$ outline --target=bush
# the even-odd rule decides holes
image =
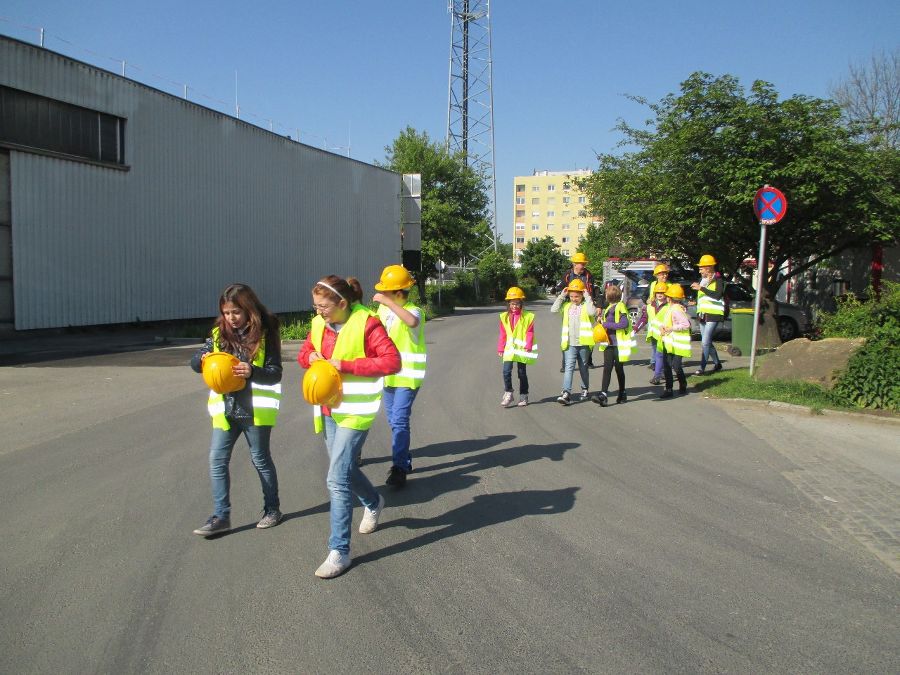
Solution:
[[[304,340],[310,331],[311,323],[314,314],[310,312],[295,313],[280,315],[281,327],[280,333],[282,340]]]
[[[522,289],[526,296],[526,300],[533,300],[546,299],[546,292],[545,288],[532,278],[528,277],[521,277],[518,281],[517,285]]]
[[[853,338],[857,337],[876,338],[881,336],[896,339],[900,336],[900,283],[885,282],[880,298],[876,298],[871,288],[868,292],[868,300],[860,300],[853,295],[839,299],[836,312],[820,314],[817,325],[822,337],[840,337]]]

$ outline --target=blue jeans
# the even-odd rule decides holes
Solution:
[[[563,382],[563,390],[571,392],[574,372],[577,362],[582,382],[583,388],[589,388],[589,373],[587,364],[591,350],[589,346],[570,345],[565,352],[565,370]]]
[[[354,494],[365,507],[375,510],[379,501],[379,494],[359,468],[361,449],[369,432],[338,426],[331,416],[324,416],[325,441],[329,458],[329,468],[326,482],[330,496],[330,520],[331,532],[328,544],[329,550],[336,550],[344,554],[350,554],[350,534],[353,506],[352,498]]]
[[[661,340],[658,342],[656,338],[652,338],[650,342],[651,346],[651,354],[650,361],[654,366],[654,372],[653,377],[657,378],[661,378],[663,374],[663,364],[664,360],[663,356]]]
[[[713,364],[717,366],[721,363],[713,342],[713,336],[717,329],[719,322],[707,321],[702,324],[701,332],[702,350],[699,370],[704,371],[710,357],[712,357]]]
[[[277,509],[280,505],[276,470],[270,452],[270,444],[271,426],[255,426],[250,419],[243,423],[229,419],[230,430],[213,428],[209,454],[209,465],[215,516],[222,518],[230,518],[230,480],[229,465],[233,448],[239,436],[243,434],[249,446],[252,460],[260,479],[264,500],[264,508],[266,512]]]
[[[412,470],[412,463],[410,449],[410,425],[411,409],[417,394],[418,390],[405,387],[394,387],[386,386],[383,391],[382,398],[388,423],[392,431],[392,464],[408,473]]]
[[[502,369],[504,384],[504,392],[513,393],[512,372],[514,364],[517,370],[517,375],[519,382],[519,391],[521,396],[526,396],[529,392],[529,384],[527,374],[527,364],[519,362],[508,361],[504,361]]]

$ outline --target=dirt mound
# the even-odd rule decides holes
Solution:
[[[802,338],[789,341],[784,344],[775,352],[762,357],[756,375],[759,380],[799,380],[822,385],[827,389],[832,389],[840,372],[846,369],[849,359],[856,350],[864,344],[865,339],[830,338],[817,341]]]

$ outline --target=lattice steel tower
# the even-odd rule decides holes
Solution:
[[[447,147],[452,152],[462,151],[467,159],[467,164],[486,178],[490,198],[488,218],[493,232],[493,249],[497,249],[496,194],[496,180],[494,158],[491,23],[490,14],[490,0],[448,0],[448,8],[451,18],[449,84],[447,128]]]

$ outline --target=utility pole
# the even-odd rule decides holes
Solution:
[[[462,152],[469,166],[485,178],[489,192],[488,218],[493,234],[493,249],[497,251],[496,194],[496,179],[494,157],[494,140],[490,0],[448,0],[448,12],[451,16],[449,81],[448,90],[447,143],[448,152]]]

